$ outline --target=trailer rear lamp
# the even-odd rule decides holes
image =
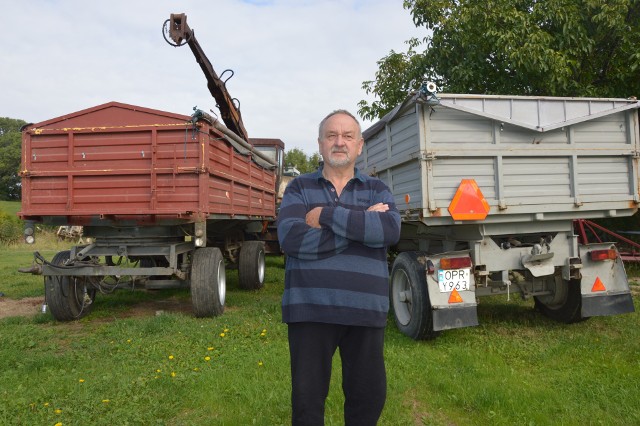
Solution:
[[[594,261],[615,260],[617,257],[617,251],[614,249],[608,249],[604,250],[594,250],[590,252],[589,253],[590,258],[593,262]]]
[[[32,235],[25,235],[25,242],[28,244],[34,244],[35,242],[35,237]]]
[[[197,237],[195,240],[195,246],[199,247],[203,247],[205,246],[205,242],[204,238],[200,237]]]
[[[471,268],[472,264],[470,257],[462,257],[458,258],[444,258],[440,259],[440,269],[460,269]]]
[[[431,275],[435,273],[435,268],[434,264],[432,260],[428,259],[427,261],[426,270],[427,274]]]

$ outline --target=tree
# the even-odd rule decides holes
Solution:
[[[371,103],[359,101],[359,114],[366,119],[380,118],[404,99],[409,91],[418,90],[425,80],[433,81],[443,90],[450,93],[469,93],[553,96],[627,97],[640,96],[640,0],[404,0],[404,7],[411,12],[415,26],[425,26],[429,34],[424,40],[412,39],[406,42],[409,47],[406,53],[391,52],[377,62],[379,68],[374,80],[362,82],[366,94],[373,94],[380,99]]]
[[[310,157],[308,158],[305,153],[301,150],[297,148],[293,148],[285,153],[284,162],[285,166],[292,166],[302,173],[308,173],[316,170],[318,166],[320,158],[319,153],[315,153]]]
[[[20,166],[21,156],[21,135],[20,128],[27,123],[22,120],[0,117],[0,200],[19,200],[21,196],[20,178],[18,174]]]
[[[308,162],[309,168],[309,172],[316,170],[320,164],[322,160],[322,158],[318,151],[316,152],[310,156]]]

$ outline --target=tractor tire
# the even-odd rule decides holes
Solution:
[[[219,249],[215,247],[203,247],[195,250],[192,257],[190,288],[193,309],[195,317],[209,317],[218,316],[223,313],[226,294],[226,285],[225,264],[224,259]]]

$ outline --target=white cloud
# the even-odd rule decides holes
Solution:
[[[374,78],[376,61],[392,50],[405,51],[404,41],[412,36],[423,36],[424,30],[415,28],[401,1],[377,0],[256,0],[176,1],[162,0],[91,2],[79,0],[32,0],[25,2],[12,2],[3,6],[5,42],[0,47],[2,61],[0,115],[38,122],[110,101],[116,101],[189,115],[195,105],[204,110],[215,109],[215,102],[208,91],[204,76],[188,47],[172,48],[162,40],[161,26],[171,13],[184,13],[200,44],[218,73],[230,68],[236,73],[227,86],[232,96],[239,99],[245,125],[251,137],[281,137],[288,149],[298,147],[310,155],[317,150],[316,125],[332,109],[345,108],[357,113],[357,101],[367,97],[361,87],[362,82]]]

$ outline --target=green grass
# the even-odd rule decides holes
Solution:
[[[1,211],[14,215],[16,215],[19,210],[20,210],[21,204],[19,201],[0,201],[0,211]]]
[[[57,323],[48,314],[0,319],[0,425],[71,425],[82,424],[109,425],[290,425],[289,403],[290,385],[286,327],[280,321],[280,298],[283,288],[282,258],[269,257],[265,287],[258,291],[240,291],[236,271],[228,271],[226,312],[217,318],[197,319],[175,307],[189,308],[189,292],[180,290],[150,292],[122,290],[111,295],[98,295],[92,314],[77,322]],[[435,341],[415,342],[398,333],[391,319],[386,331],[388,395],[380,425],[640,425],[640,318],[638,313],[592,319],[573,325],[556,324],[534,311],[530,303],[497,297],[480,299],[478,327],[446,331]],[[0,290],[13,299],[43,294],[42,277],[18,274],[17,268],[31,264],[33,247],[19,246],[0,247]],[[327,425],[343,424],[339,357],[335,358],[333,379],[327,405]],[[67,246],[50,238],[39,238],[38,249],[48,259]],[[636,287],[635,306],[640,311],[640,298]]]

